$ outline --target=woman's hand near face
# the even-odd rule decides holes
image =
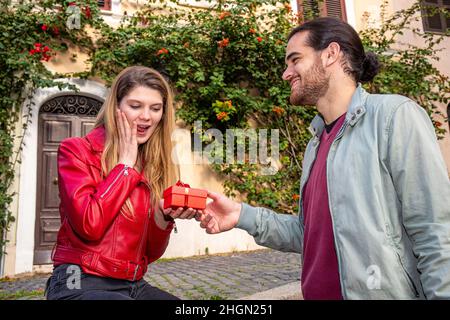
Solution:
[[[117,120],[119,132],[119,162],[134,168],[137,158],[138,151],[137,134],[137,125],[135,121],[133,121],[131,128],[126,117],[124,113],[118,108],[117,113]]]

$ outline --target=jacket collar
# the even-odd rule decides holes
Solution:
[[[86,136],[86,138],[90,144],[93,151],[95,152],[102,153],[104,148],[106,132],[104,126],[102,125],[90,131]],[[140,177],[140,181],[147,185],[147,180],[142,173],[139,173]]]
[[[94,152],[102,152],[104,148],[105,140],[105,130],[104,126],[100,126],[96,128],[95,128],[89,132],[86,136],[86,138],[90,144]]]
[[[362,88],[361,84],[359,83],[353,95],[347,111],[346,118],[344,123],[347,123],[353,127],[366,112],[365,104],[367,99],[369,95],[366,90]],[[325,123],[321,115],[316,115],[309,126],[309,130],[314,137],[319,138],[325,126]]]

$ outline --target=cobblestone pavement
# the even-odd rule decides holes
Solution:
[[[146,280],[152,285],[167,291],[185,300],[236,299],[256,293],[278,287],[300,279],[300,255],[293,253],[285,253],[268,249],[255,251],[174,259],[162,260],[149,266],[149,270],[145,276]],[[46,281],[51,274],[37,274],[29,277],[13,279],[0,279],[0,299],[44,299],[43,292]]]

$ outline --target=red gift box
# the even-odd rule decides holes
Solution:
[[[201,210],[206,208],[207,191],[200,189],[190,188],[189,184],[185,184],[180,181],[178,181],[175,185],[168,188],[163,192],[164,202],[164,209],[171,207],[172,209],[176,209],[179,207],[192,208]]]

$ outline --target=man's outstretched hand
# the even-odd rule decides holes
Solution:
[[[235,227],[239,219],[241,209],[242,205],[232,200],[221,194],[208,191],[208,197],[214,201],[207,204],[205,209],[196,214],[196,220],[200,222],[200,227],[204,228],[208,234],[214,234],[230,230]]]

